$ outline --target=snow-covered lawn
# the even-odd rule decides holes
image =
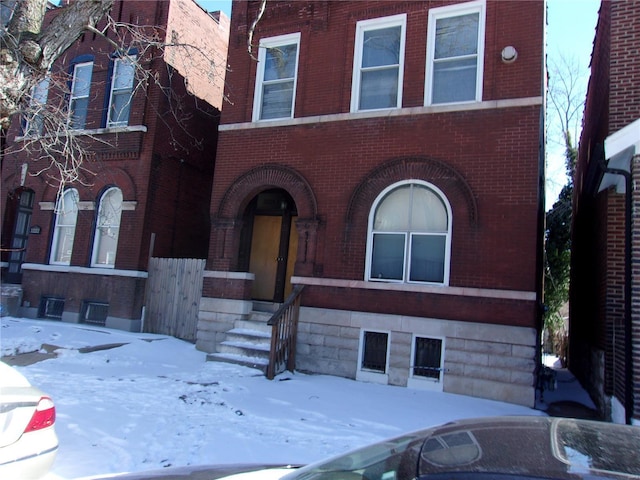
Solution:
[[[72,479],[91,475],[138,471],[173,466],[243,462],[308,463],[404,432],[467,417],[502,415],[541,415],[540,411],[510,404],[445,393],[437,393],[357,382],[345,378],[285,372],[269,382],[259,371],[243,367],[206,361],[206,355],[187,342],[161,335],[131,333],[86,325],[3,317],[0,321],[0,343],[3,356],[40,350],[43,344],[55,345],[57,356],[31,365],[17,368],[34,384],[51,395],[56,403],[60,449],[48,480]],[[82,348],[115,344],[122,346],[81,353]]]

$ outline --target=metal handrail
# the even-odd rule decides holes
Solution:
[[[301,295],[304,285],[296,285],[291,293],[286,300],[272,316],[267,323],[272,326],[271,341],[269,360],[266,375],[268,379],[272,379],[278,374],[285,370],[293,371],[295,368],[295,351],[296,345],[298,320]]]

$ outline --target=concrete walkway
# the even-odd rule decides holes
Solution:
[[[559,361],[550,366],[555,374],[555,381],[550,389],[546,389],[542,393],[541,399],[539,390],[536,405],[536,409],[546,412],[549,416],[555,416],[596,420],[601,420],[595,405],[586,391],[575,377],[568,369],[561,367]]]

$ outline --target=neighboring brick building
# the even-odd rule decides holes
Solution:
[[[604,417],[620,423],[640,423],[640,292],[638,247],[640,243],[640,194],[635,186],[640,178],[640,28],[640,2],[632,0],[602,1],[597,27],[591,64],[591,77],[588,89],[574,187],[570,307],[570,337],[569,366],[589,391]]]
[[[211,206],[212,228],[197,344],[203,350],[216,353],[237,317],[249,317],[255,300],[280,303],[294,285],[304,285],[297,346],[297,369],[396,385],[441,390],[533,406],[541,320],[544,158],[543,149],[544,46],[545,2],[469,1],[269,1],[253,35],[253,60],[247,52],[247,38],[259,7],[259,1],[233,1],[226,93],[231,102],[223,109]]]
[[[127,44],[127,55],[118,55],[109,39],[88,31],[53,65],[51,78],[68,78],[68,91],[58,91],[53,80],[38,86],[33,98],[45,104],[60,100],[70,112],[66,138],[77,138],[91,155],[77,180],[69,181],[59,196],[57,178],[46,171],[34,175],[45,167],[34,147],[22,148],[32,137],[43,137],[42,120],[37,116],[25,121],[15,117],[7,137],[7,151],[2,164],[3,283],[22,283],[24,315],[62,319],[66,321],[103,323],[111,327],[136,331],[140,329],[149,256],[205,258],[209,242],[209,207],[215,158],[216,134],[222,102],[229,20],[222,12],[208,13],[192,0],[150,1],[115,1],[110,14],[116,21],[151,28],[168,42],[190,44],[187,48],[171,47],[167,52],[143,50],[142,44]],[[140,72],[131,66],[133,58],[153,75],[146,88],[137,88]],[[194,52],[195,47],[207,55],[206,61]],[[55,16],[59,10],[54,8],[46,14]],[[214,72],[210,62],[219,66]]]

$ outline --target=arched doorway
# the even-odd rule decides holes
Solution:
[[[291,278],[294,268],[298,243],[298,236],[294,222],[298,215],[294,199],[283,189],[271,189],[262,192],[253,198],[245,210],[239,257],[240,268],[256,275],[251,294],[254,300],[282,303],[291,290]]]

